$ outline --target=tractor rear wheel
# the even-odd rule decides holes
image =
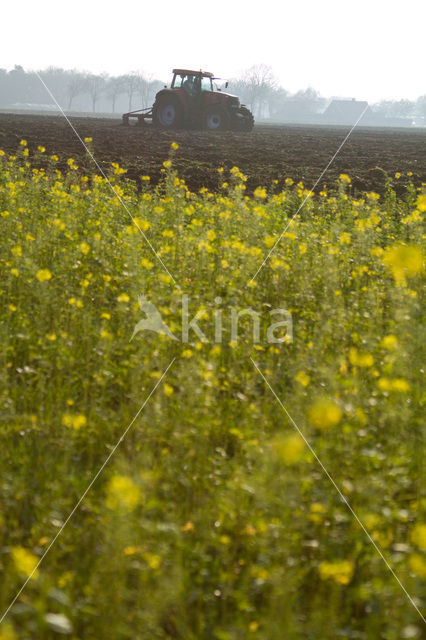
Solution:
[[[208,107],[203,116],[203,122],[204,128],[210,131],[224,131],[229,129],[230,124],[230,120],[228,112],[220,105],[216,106],[212,105],[213,106]]]
[[[167,129],[175,129],[181,127],[183,123],[183,110],[180,104],[174,100],[163,100],[155,103],[153,107],[153,122],[156,127]]]

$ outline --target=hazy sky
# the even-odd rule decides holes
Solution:
[[[0,38],[0,67],[9,69],[20,63],[26,70],[56,66],[117,74],[138,69],[168,82],[172,67],[204,68],[222,77],[234,77],[251,65],[261,63],[271,65],[280,84],[292,92],[312,86],[326,96],[336,95],[368,100],[414,98],[426,93],[425,48],[426,3],[421,0],[351,0],[295,0],[291,2],[274,0],[216,0],[212,2],[181,0],[110,2],[95,0],[16,0],[5,0],[1,6],[2,30]]]

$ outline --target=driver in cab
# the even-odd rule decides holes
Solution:
[[[182,86],[189,95],[194,96],[198,94],[200,90],[200,82],[199,78],[195,78],[194,76],[187,76],[184,82],[183,82]]]

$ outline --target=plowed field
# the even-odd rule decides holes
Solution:
[[[160,179],[162,162],[167,158],[171,142],[176,141],[179,145],[174,164],[192,191],[204,187],[214,191],[219,185],[218,167],[228,169],[236,165],[246,174],[248,191],[260,185],[272,188],[274,179],[279,181],[273,188],[278,190],[287,176],[302,182],[311,189],[347,135],[351,127],[271,125],[256,125],[252,133],[211,133],[192,131],[163,132],[149,127],[124,127],[119,119],[72,117],[71,122],[82,138],[91,137],[95,157],[103,170],[108,171],[113,161],[128,169],[128,176],[137,180],[141,175],[150,175],[154,184]],[[417,187],[426,180],[426,129],[385,129],[357,128],[352,133],[316,188],[332,183],[341,172],[351,175],[354,190],[374,190],[382,193],[388,175],[397,191],[403,191],[403,186],[411,179]],[[15,115],[2,113],[0,117],[0,148],[10,152],[16,149],[21,139],[27,139],[31,154],[42,144],[48,154],[57,154],[64,168],[67,158],[72,157],[89,170],[90,165],[81,142],[63,116]],[[398,180],[393,176],[397,171],[402,174]],[[407,172],[412,172],[412,176],[407,178]]]

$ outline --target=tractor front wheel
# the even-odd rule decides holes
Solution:
[[[229,116],[227,112],[223,107],[219,106],[211,106],[205,112],[203,120],[204,128],[209,131],[225,131],[229,129],[230,124],[230,120]]]
[[[183,114],[181,106],[173,100],[169,101],[160,101],[159,103],[155,103],[153,109],[153,122],[155,126],[165,129],[175,129],[181,127],[183,123]]]
[[[239,110],[239,117],[243,119],[240,124],[240,130],[247,132],[249,132],[253,129],[254,123],[254,118],[250,110],[243,106]]]

